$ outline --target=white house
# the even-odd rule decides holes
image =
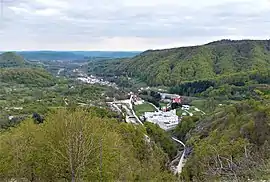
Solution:
[[[190,106],[188,105],[182,105],[182,110],[189,110],[190,108]]]

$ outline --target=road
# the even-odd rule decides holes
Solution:
[[[60,75],[61,72],[65,70],[62,68],[60,69],[59,70],[57,74],[58,75]]]
[[[126,111],[128,117],[126,119],[129,123],[129,121],[133,123],[138,123],[142,125],[143,125],[143,124],[136,114],[135,113],[133,109],[133,106],[131,101],[133,96],[131,96],[130,99],[124,100],[120,100],[108,103],[111,104],[115,107],[115,106],[120,110],[116,105],[117,104],[121,104],[122,106]]]
[[[184,148],[184,150],[179,162],[179,164],[178,164],[174,173],[177,174],[181,174],[182,170],[182,169],[184,166],[184,158],[186,150],[186,148],[185,144],[181,141],[177,139],[174,137],[171,138],[178,143],[180,143]]]
[[[160,109],[150,102],[147,102],[154,107],[158,112]]]

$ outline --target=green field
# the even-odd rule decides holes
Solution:
[[[206,100],[201,100],[203,99],[199,100],[193,100],[191,103],[191,105],[203,110],[204,108],[205,110],[206,103],[205,105]]]
[[[198,111],[194,108],[197,108],[195,106],[191,106],[190,109],[189,111],[188,109],[188,112],[184,110],[183,111],[181,107],[176,110],[176,112],[178,116],[182,116],[183,113],[186,113],[188,117],[190,112],[191,114],[192,112],[193,116],[202,116],[203,114],[203,112],[199,111]]]
[[[165,107],[169,104],[167,103],[165,103],[161,102],[159,103],[161,107]]]
[[[152,105],[148,103],[146,103],[139,105],[135,105],[134,108],[136,115],[139,117],[143,115],[144,115],[145,112],[152,112],[157,110],[152,106]]]

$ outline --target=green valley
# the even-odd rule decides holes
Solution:
[[[268,180],[270,175],[269,166],[269,151],[270,117],[269,113],[270,95],[270,40],[222,40],[199,46],[185,47],[161,50],[148,50],[132,58],[109,60],[101,62],[89,63],[89,73],[119,80],[132,90],[147,90],[152,93],[146,99],[156,105],[165,105],[154,98],[153,91],[164,92],[164,89],[173,94],[179,94],[182,98],[182,103],[191,105],[191,108],[202,109],[204,114],[191,114],[183,117],[177,127],[169,133],[186,143],[184,151],[186,159],[181,176],[182,181],[242,181],[263,179]],[[191,111],[178,108],[176,113],[180,116]],[[137,105],[134,110],[142,110]],[[141,89],[140,85],[148,84]]]
[[[99,106],[104,104],[108,93],[117,94],[118,91],[107,86],[97,85],[90,85],[82,83],[75,79],[64,77],[57,77],[47,71],[51,69],[50,65],[44,68],[39,64],[35,62],[28,63],[23,58],[13,53],[4,53],[0,55],[2,63],[13,62],[8,67],[2,65],[0,69],[0,128],[7,128],[15,125],[26,118],[31,118],[34,112],[43,115],[53,109],[68,107],[83,106],[89,107],[94,105]]]
[[[270,40],[222,40],[203,45],[159,50],[148,50],[132,57],[118,58],[111,57],[102,59],[94,58],[76,60],[61,52],[54,55],[64,57],[64,60],[48,60],[51,52],[46,52],[46,60],[26,60],[15,53],[0,53],[0,181],[8,181],[12,180],[32,182],[45,181],[160,181],[257,181],[270,179],[270,137]],[[32,52],[26,52],[27,56],[31,57]],[[41,56],[36,53],[32,56]]]

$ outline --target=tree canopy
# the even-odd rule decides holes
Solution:
[[[163,167],[166,160],[166,156],[160,148],[152,142],[146,142],[144,128],[136,127],[125,123],[119,124],[115,120],[105,117],[101,118],[97,111],[91,109],[85,110],[71,110],[59,109],[47,115],[44,122],[36,125],[33,120],[29,120],[22,122],[19,126],[0,132],[0,177],[1,181],[14,179],[32,181],[131,181],[174,181],[173,176],[168,172]]]

